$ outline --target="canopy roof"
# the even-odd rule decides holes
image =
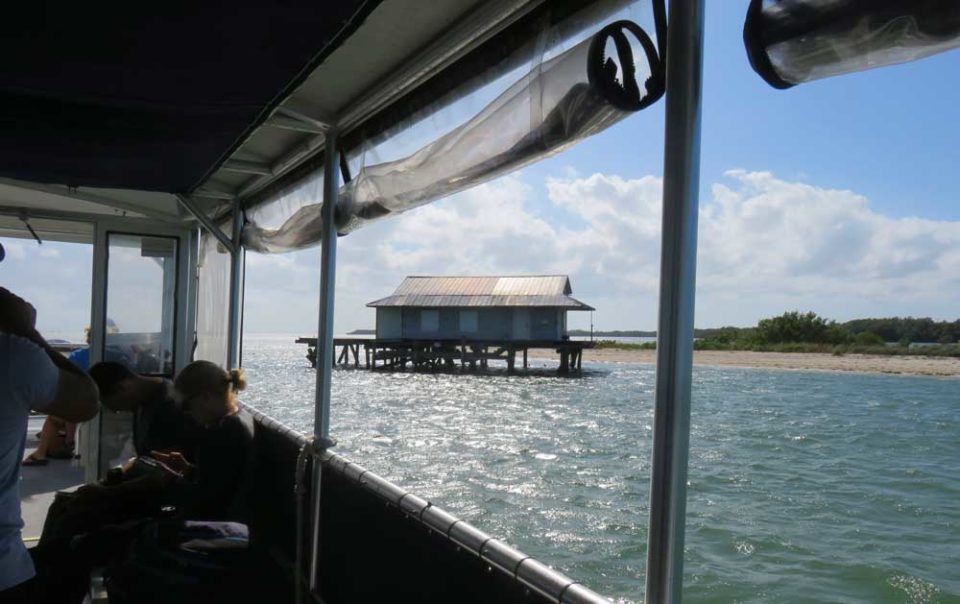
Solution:
[[[571,297],[572,291],[568,277],[564,275],[541,276],[408,276],[392,295],[369,303],[367,307],[547,307],[574,310],[594,310],[593,308]]]
[[[315,169],[329,128],[335,125],[348,145],[371,123],[379,132],[427,101],[415,95],[428,82],[475,75],[476,69],[448,69],[468,57],[474,67],[495,63],[509,43],[483,44],[495,36],[527,41],[531,25],[547,13],[553,18],[611,0],[449,0],[427,3],[416,0],[345,0],[321,3],[298,0],[280,3],[260,1],[238,5],[176,3],[160,7],[136,3],[125,5],[66,4],[43,1],[13,6],[0,27],[0,50],[6,58],[0,69],[0,214],[16,214],[24,208],[34,217],[51,217],[51,212],[86,214],[106,213],[174,222],[193,221],[178,197],[187,197],[206,215],[221,217],[235,199],[245,204],[285,177]]]
[[[150,3],[91,4],[83,3],[20,3],[21,18],[8,15],[0,49],[5,59],[0,84],[0,175],[44,183],[188,193],[199,185],[208,174],[285,95],[286,91],[306,75],[344,39],[379,2],[374,0],[340,0],[321,4],[307,0],[285,2],[256,2],[227,7],[218,3],[178,3],[160,6]]]

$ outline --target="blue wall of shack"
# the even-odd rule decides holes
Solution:
[[[377,309],[377,337],[390,339],[397,338],[397,319],[400,319],[400,339],[416,339],[536,341],[556,341],[566,334],[565,310],[554,308],[531,307],[525,308],[431,308],[411,307],[407,308],[388,307]],[[461,313],[465,312],[476,312],[476,332],[462,329]],[[424,312],[436,312],[437,330],[425,329],[424,316]],[[462,322],[469,325],[469,319]],[[521,327],[526,322],[529,327]]]

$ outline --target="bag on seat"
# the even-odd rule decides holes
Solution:
[[[145,525],[122,560],[105,571],[104,581],[111,604],[143,604],[175,602],[185,604],[211,604],[243,602],[249,566],[249,539],[246,525],[229,522],[186,522],[152,521]]]

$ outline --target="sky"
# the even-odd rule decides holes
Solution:
[[[747,1],[708,3],[706,19],[696,326],[748,325],[788,310],[810,310],[837,320],[871,316],[924,316],[952,320],[960,318],[960,117],[960,50],[916,62],[812,82],[784,91],[772,89],[750,69],[741,40]],[[339,238],[336,311],[337,332],[374,326],[374,314],[364,304],[389,294],[407,274],[569,274],[575,297],[597,308],[592,318],[596,329],[655,329],[657,316],[664,105],[662,101],[564,152],[505,177]],[[0,283],[37,301],[42,326],[57,332],[79,332],[88,321],[91,255],[88,246],[3,239],[8,258],[0,265]],[[316,331],[319,247],[285,255],[248,254],[244,326],[247,333],[309,334]],[[589,327],[590,313],[571,313],[570,327]]]

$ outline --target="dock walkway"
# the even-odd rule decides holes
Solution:
[[[334,337],[334,365],[360,367],[372,370],[403,370],[409,366],[415,370],[475,370],[488,368],[490,361],[502,361],[506,363],[508,372],[514,372],[519,362],[524,370],[529,367],[528,352],[532,349],[553,349],[559,356],[558,373],[582,372],[583,349],[593,348],[593,342],[569,340],[555,341],[452,340],[392,340],[357,337]],[[295,343],[308,345],[307,359],[316,367],[316,337],[300,337]]]

